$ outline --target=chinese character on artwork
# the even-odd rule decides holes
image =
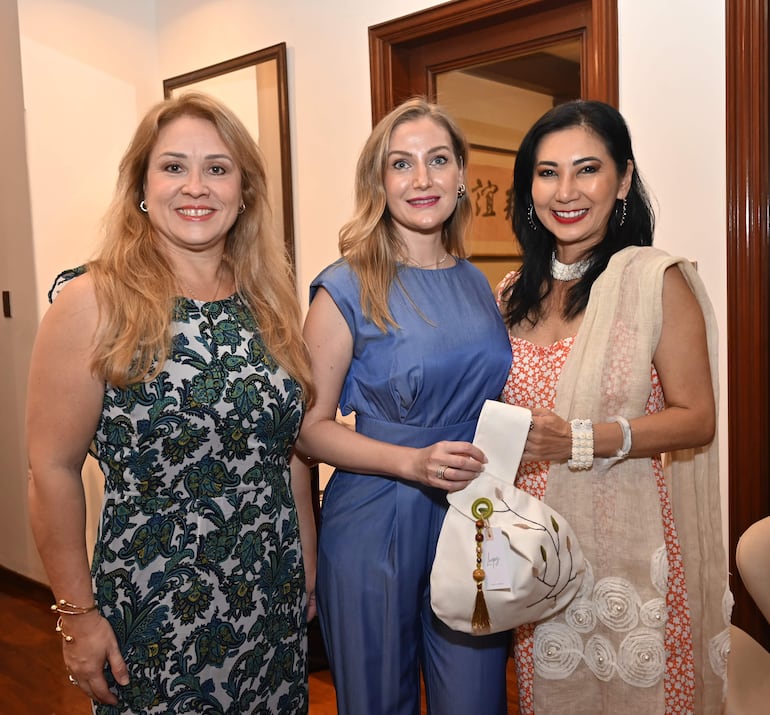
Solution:
[[[496,215],[494,204],[494,198],[499,189],[497,185],[488,179],[485,186],[481,179],[477,177],[476,184],[471,190],[475,201],[475,216],[483,216],[488,217]]]
[[[472,144],[469,158],[467,182],[472,203],[474,217],[469,248],[472,254],[478,256],[520,256],[520,248],[513,232],[511,224],[512,208],[512,178],[516,152],[511,149],[500,149]]]

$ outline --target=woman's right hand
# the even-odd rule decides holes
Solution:
[[[104,664],[108,664],[113,676],[118,683],[125,686],[130,682],[127,667],[119,649],[116,637],[108,621],[95,610],[89,613],[71,616],[62,615],[62,633],[72,637],[72,641],[68,642],[62,638],[63,658],[71,683],[77,685],[92,699],[105,704],[116,705],[119,698],[109,689],[104,673]]]
[[[522,462],[564,461],[570,458],[572,441],[570,423],[549,409],[536,407],[531,409],[532,421],[522,456]]]
[[[441,441],[427,447],[417,450],[413,472],[416,476],[416,481],[432,487],[436,487],[451,492],[459,491],[465,487],[483,471],[487,460],[484,454],[479,448],[468,442],[450,441]]]

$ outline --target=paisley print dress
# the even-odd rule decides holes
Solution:
[[[222,300],[207,303],[180,298],[174,304],[172,353],[156,379],[122,389],[106,385],[102,413],[91,449],[105,476],[104,502],[92,567],[97,605],[112,626],[129,669],[130,683],[122,688],[108,678],[120,701],[118,706],[94,705],[97,715],[196,713],[286,713],[307,713],[305,593],[298,524],[289,478],[289,459],[302,417],[302,395],[298,384],[268,355],[253,316],[237,295]],[[51,294],[79,273],[80,269],[60,275]]]

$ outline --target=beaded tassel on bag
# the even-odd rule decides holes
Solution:
[[[473,572],[473,578],[476,584],[477,591],[472,619],[472,629],[475,634],[483,634],[489,632],[490,626],[490,619],[483,591],[483,585],[486,574],[482,567],[483,561],[483,553],[484,529],[487,524],[485,520],[492,513],[493,509],[491,501],[485,498],[479,498],[472,504],[472,513],[476,520],[475,524],[476,528],[476,567]]]

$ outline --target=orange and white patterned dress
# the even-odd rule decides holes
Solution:
[[[651,617],[665,623],[663,638],[666,665],[661,664],[664,703],[657,712],[684,714],[694,712],[695,674],[691,628],[683,564],[668,492],[660,459],[652,461],[659,496],[660,512],[658,517],[663,523],[665,553],[660,551],[668,566],[661,592],[659,608]],[[520,338],[511,337],[513,362],[503,395],[505,402],[531,408],[538,407],[553,409],[559,376],[574,342],[574,337],[569,337],[549,346],[539,346]],[[521,715],[534,714],[535,649],[535,623],[516,629],[515,652]],[[542,500],[545,496],[550,462],[521,463],[515,485]],[[655,369],[651,366],[651,392],[646,408],[646,415],[662,410],[664,406],[663,392]],[[603,672],[601,655],[588,664],[588,647],[583,657],[594,676],[603,681],[616,676],[617,669],[609,665]],[[614,514],[603,514],[611,520]],[[636,686],[645,686],[641,681]]]

